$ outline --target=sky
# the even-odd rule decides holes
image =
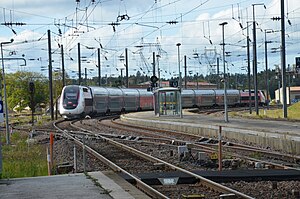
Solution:
[[[97,48],[101,48],[101,76],[111,76],[116,77],[124,73],[124,63],[125,47],[128,51],[129,74],[134,74],[138,71],[145,75],[152,76],[153,51],[156,55],[156,75],[159,66],[160,71],[159,75],[164,78],[177,77],[179,73],[178,56],[180,60],[180,72],[184,72],[184,56],[186,56],[187,70],[190,75],[201,74],[205,75],[217,73],[216,60],[220,59],[220,72],[223,72],[222,41],[223,33],[221,23],[225,22],[229,23],[224,26],[225,56],[225,68],[227,73],[246,73],[247,63],[247,50],[246,46],[247,26],[251,43],[253,39],[253,9],[255,13],[257,43],[258,71],[265,70],[265,36],[268,42],[267,46],[268,68],[274,69],[276,65],[280,65],[281,61],[280,53],[281,31],[280,20],[271,20],[275,17],[280,17],[280,0],[228,0],[224,1],[214,0],[146,0],[142,1],[130,0],[21,0],[1,0],[0,11],[0,42],[6,42],[14,39],[13,44],[3,44],[4,57],[26,59],[26,67],[23,60],[5,61],[5,72],[17,72],[18,70],[40,72],[47,75],[48,59],[48,38],[47,31],[50,29],[53,65],[54,70],[61,70],[61,45],[64,45],[64,55],[66,71],[70,77],[78,78],[78,43],[80,43],[81,61],[81,71],[87,68],[88,77],[97,76]],[[300,40],[300,7],[299,0],[285,0],[286,50],[287,64],[293,65],[296,57],[300,54],[299,44]],[[252,58],[252,42],[250,52]]]

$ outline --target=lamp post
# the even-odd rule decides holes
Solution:
[[[2,46],[5,44],[9,44],[13,42],[14,40],[12,39],[8,42],[1,42],[1,51],[2,65],[2,76],[3,80],[4,94],[4,99],[5,103],[4,101],[5,107],[5,115],[6,131],[6,143],[9,144],[10,144],[10,136],[9,129],[8,112],[7,96],[6,89],[6,83],[5,76],[4,65],[3,52],[3,48]]]
[[[178,75],[179,78],[178,85],[180,88],[180,90],[182,86],[181,81],[181,77],[180,62],[180,49],[181,43],[177,43],[176,45],[178,48],[178,65],[179,77]]]
[[[7,135],[6,141],[8,145],[9,143],[9,134],[8,117],[7,105],[6,92],[5,76],[4,69],[4,65],[3,50],[2,46],[5,44],[9,44],[13,42],[14,40],[12,39],[8,42],[1,42],[0,46],[1,48],[1,58],[2,62],[3,82],[4,87],[5,103],[6,122],[6,137]],[[1,133],[0,136],[0,179],[2,176],[2,150]],[[1,84],[2,84],[0,80],[0,92],[1,90]],[[1,99],[2,101],[1,91],[0,94]],[[3,110],[3,107],[0,108]]]
[[[223,68],[224,72],[223,70],[224,75],[223,80],[224,80],[223,84],[224,82],[224,116],[225,122],[228,122],[228,118],[227,103],[227,96],[226,79],[226,75],[225,58],[225,51],[224,30],[224,26],[228,24],[227,22],[224,22],[218,25],[222,26],[222,44],[221,44],[223,47]]]
[[[181,119],[183,117],[182,115],[182,111],[181,96],[181,91],[182,87],[181,78],[180,63],[180,49],[181,43],[177,43],[176,45],[178,48],[178,65],[179,79],[178,86],[180,90],[179,102],[180,110],[180,115]]]

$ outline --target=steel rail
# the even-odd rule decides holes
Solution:
[[[300,161],[300,156],[287,154],[281,154],[277,152],[268,151],[268,150],[251,146],[244,145],[244,144],[233,143],[232,142],[233,146],[228,146],[224,145],[223,147],[230,149],[241,150],[247,151],[250,152],[258,152],[266,156],[274,156],[282,158],[284,155],[284,160],[291,159],[295,161]],[[163,132],[165,133],[170,132],[178,135],[187,136],[191,136],[197,138],[201,138],[202,136],[193,135],[185,133],[180,132],[170,131],[162,129],[157,129],[153,130],[153,129],[149,127],[145,127],[129,124],[124,124],[120,122],[114,120],[112,121],[114,124],[121,125],[128,127],[132,127],[141,129],[146,130],[152,131]],[[296,168],[290,167],[282,165],[281,166],[278,164],[274,163],[274,164],[274,166],[276,166],[287,169],[294,169],[299,170]],[[180,140],[178,140],[165,136],[158,136],[160,137],[168,139],[172,139],[172,140],[180,142]],[[203,146],[199,143],[192,143],[198,146]],[[273,163],[267,162],[264,163],[272,164],[273,164]],[[121,127],[118,128],[121,129]]]
[[[116,172],[122,172],[128,175],[135,180],[135,186],[149,195],[154,198],[157,198],[168,199],[168,197],[164,195],[145,183],[140,180],[140,179],[133,175],[128,172],[112,162],[97,152],[91,148],[85,145],[85,149],[100,160],[102,162]],[[55,128],[56,128],[63,133],[64,136],[70,139],[74,140],[75,143],[80,146],[83,147],[83,143],[78,139],[77,138],[72,136],[68,133],[56,126],[54,122],[53,124]]]
[[[207,187],[211,188],[216,191],[218,191],[222,193],[232,193],[240,197],[247,199],[252,199],[254,198],[243,193],[237,191],[205,178],[192,172],[186,170],[171,164],[167,162],[154,157],[148,154],[142,152],[130,147],[123,144],[117,142],[111,139],[99,135],[101,139],[102,139],[111,144],[128,151],[131,152],[140,157],[148,160],[151,161],[163,164],[175,170],[177,170],[192,176],[200,180],[200,183]],[[89,132],[93,135],[92,131],[89,131],[85,129],[76,126],[72,126],[74,127],[84,131]]]

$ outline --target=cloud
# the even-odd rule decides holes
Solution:
[[[246,49],[246,29],[248,20],[250,37],[252,40],[252,3],[261,2],[255,1],[251,2],[234,0],[222,2],[209,1],[200,7],[199,5],[206,1],[171,0],[144,1],[128,0],[108,0],[93,4],[88,0],[76,4],[75,0],[55,0],[51,1],[39,0],[17,0],[11,1],[5,0],[0,3],[5,9],[5,15],[0,9],[0,21],[5,22],[26,22],[27,26],[14,26],[10,27],[0,26],[0,40],[4,41],[15,38],[15,45],[10,47],[27,56],[36,57],[42,57],[42,63],[32,62],[27,64],[34,64],[47,65],[48,53],[42,49],[47,49],[47,29],[51,30],[52,47],[54,52],[53,58],[59,67],[60,61],[58,43],[65,45],[66,63],[68,70],[77,70],[77,43],[96,48],[100,47],[99,40],[104,48],[102,52],[109,60],[102,59],[103,66],[110,65],[112,71],[123,66],[117,57],[123,53],[126,46],[129,51],[131,69],[138,69],[145,63],[139,54],[131,54],[139,49],[134,47],[144,42],[150,45],[143,48],[143,53],[149,65],[152,61],[152,51],[158,52],[159,48],[165,51],[160,59],[161,63],[161,68],[170,72],[177,68],[177,50],[176,43],[181,43],[181,55],[188,55],[191,67],[199,67],[199,63],[193,61],[193,53],[197,52],[203,55],[206,49],[216,49],[218,56],[221,54],[222,28],[219,24],[225,21],[229,23],[225,27],[225,35],[226,51],[231,52],[231,57],[228,57],[228,61],[235,65],[230,71],[238,70],[245,63]],[[280,14],[280,0],[269,0],[266,11],[262,6],[255,6],[256,20],[258,24],[257,35],[258,57],[263,63],[264,55],[264,29],[280,30],[280,21],[274,21],[270,19]],[[286,23],[286,32],[290,37],[286,37],[288,62],[292,63],[297,54],[300,38],[300,16],[300,6],[298,0],[289,0],[286,6],[286,19],[291,21],[291,26]],[[268,39],[273,42],[269,44],[270,49],[280,45],[280,32],[267,35]],[[95,61],[95,49],[89,49],[83,46],[81,53],[89,57]],[[278,53],[270,55],[270,63],[277,62],[280,58]],[[23,42],[35,40],[38,42],[28,43]],[[202,55],[203,68],[206,62]],[[87,64],[88,67],[95,67],[95,64]],[[17,35],[13,34],[11,27],[16,31]],[[74,61],[70,61],[69,57],[73,57]],[[130,18],[122,19],[126,15]],[[244,29],[240,28],[240,22]],[[172,21],[177,23],[166,23]]]

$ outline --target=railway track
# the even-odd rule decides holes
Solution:
[[[185,189],[182,188],[181,193],[188,194],[188,195],[201,192],[204,193],[209,193],[210,198],[218,198],[222,194],[233,194],[241,198],[252,198],[252,197],[209,180],[203,177],[159,159],[116,141],[98,134],[96,132],[81,128],[76,136],[74,131],[70,132],[62,129],[56,124],[56,128],[66,137],[73,140],[78,145],[83,147],[87,151],[92,154],[116,172],[121,172],[131,176],[135,181],[136,186],[141,189],[152,197],[157,198],[167,198],[169,197],[159,192],[141,181],[130,173],[135,172],[145,172],[145,170],[153,172],[163,172],[176,170],[195,177],[199,181],[194,185],[184,185]],[[89,144],[83,144],[82,138],[85,138],[90,141],[85,142]],[[170,179],[165,179],[167,183],[174,183],[174,181]],[[164,193],[168,193],[167,187],[164,187]]]
[[[106,126],[123,130],[138,133],[134,136],[139,138],[139,140],[154,140],[155,142],[168,143],[174,145],[184,145],[189,144],[189,146],[193,147],[193,150],[203,150],[206,152],[215,153],[218,149],[218,140],[210,138],[205,138],[201,136],[198,136],[180,132],[165,130],[157,129],[124,123],[117,120],[117,118],[114,118],[110,121],[101,120],[101,124]],[[300,156],[293,155],[276,152],[270,150],[244,144],[237,143],[226,141],[222,141],[222,147],[224,151],[229,155],[248,160],[254,162],[259,162],[263,164],[267,165],[271,168],[282,169],[291,169],[300,170]],[[141,137],[141,134],[145,136],[147,137]]]

